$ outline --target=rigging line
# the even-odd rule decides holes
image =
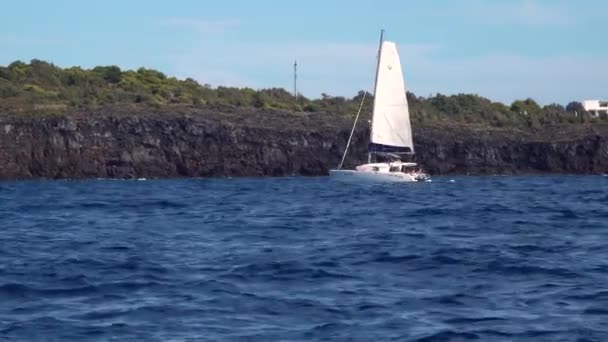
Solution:
[[[367,93],[367,91],[365,91],[356,116],[347,144],[341,161],[337,169],[341,169],[342,166],[344,161],[350,144],[355,128],[358,118],[362,109],[363,104]]]

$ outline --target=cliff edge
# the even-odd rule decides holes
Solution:
[[[339,163],[352,126],[352,119],[324,113],[298,113],[274,110],[249,109],[226,106],[204,109],[176,108],[170,111],[146,109],[105,108],[58,115],[0,115],[0,179],[57,178],[137,178],[245,176],[323,175]],[[556,173],[598,174],[608,172],[608,124],[593,124],[545,127],[539,130],[520,130],[448,125],[414,126],[416,158],[432,174],[489,174]],[[351,167],[365,161],[370,124],[364,120],[359,122],[344,167]]]

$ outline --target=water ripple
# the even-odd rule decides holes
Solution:
[[[296,340],[495,341],[607,341],[608,273],[607,177],[468,177],[436,178],[433,184],[354,186],[330,182],[327,178],[217,179],[166,180],[139,182],[117,181],[0,182],[0,312],[0,340],[141,340],[152,341],[179,340],[249,340],[272,341]]]

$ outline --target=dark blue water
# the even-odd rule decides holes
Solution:
[[[436,178],[433,183],[367,187],[347,186],[322,178],[131,181],[2,182],[0,191],[0,340],[31,341],[207,341],[343,340],[454,341],[608,341],[608,177],[480,177]]]

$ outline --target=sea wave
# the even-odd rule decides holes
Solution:
[[[608,240],[608,202],[605,193],[605,178],[599,177],[437,177],[433,183],[393,186],[360,186],[335,183],[326,178],[197,179],[184,180],[37,182],[0,182],[0,226],[0,340],[264,340],[393,340],[416,341],[493,340],[505,341],[606,340],[606,279],[608,250],[602,242]]]

